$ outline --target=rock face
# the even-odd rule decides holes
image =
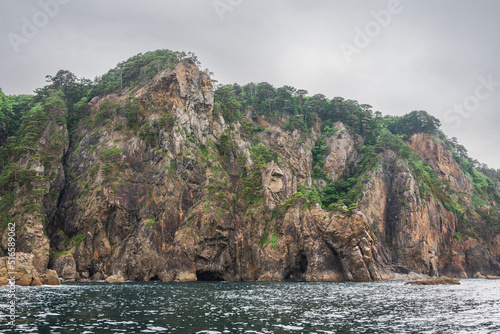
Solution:
[[[15,284],[22,286],[39,286],[44,284],[51,285],[59,285],[60,283],[57,274],[54,270],[45,270],[41,275],[37,270],[34,262],[36,258],[33,254],[21,253],[16,253],[14,269],[11,265],[8,257],[4,257],[0,258],[0,285],[7,285],[10,278],[15,277]]]
[[[376,230],[388,253],[394,263],[413,268],[420,272],[433,276],[438,275],[438,258],[439,242],[442,235],[451,234],[454,229],[452,215],[448,216],[447,224],[443,224],[441,215],[446,215],[433,199],[428,203],[423,204],[417,184],[407,165],[403,162],[398,160],[395,154],[391,152],[385,152],[382,157],[381,167],[373,173],[367,187],[365,195],[360,204],[360,210],[365,213],[371,226]],[[437,227],[436,222],[442,222]]]
[[[369,223],[376,232],[392,263],[397,265],[393,270],[397,271],[397,266],[406,266],[426,275],[433,276],[445,275],[466,278],[471,277],[478,271],[489,274],[494,274],[500,271],[498,262],[494,257],[488,247],[475,238],[460,240],[456,237],[459,223],[456,216],[433,197],[422,198],[423,185],[416,180],[407,163],[399,159],[394,152],[388,151],[381,154],[381,167],[373,172],[359,207],[366,215]],[[470,201],[472,193],[472,184],[470,178],[466,177],[452,158],[450,152],[445,150],[437,138],[426,134],[417,134],[412,137],[411,147],[435,169],[441,179],[446,180],[455,190],[452,196]]]
[[[213,89],[209,77],[189,62],[184,62],[156,77],[152,84],[124,96],[112,95],[91,101],[92,111],[97,112],[110,101],[115,107],[106,126],[77,129],[69,151],[67,181],[53,225],[62,227],[62,232],[54,233],[51,242],[56,251],[68,253],[53,260],[51,265],[64,280],[99,279],[120,272],[123,280],[148,280],[152,279],[184,281],[201,280],[277,280],[342,281],[348,279],[360,281],[388,279],[378,252],[378,243],[363,214],[359,212],[349,217],[315,208],[305,209],[303,199],[297,197],[297,187],[301,183],[310,185],[311,153],[305,146],[314,146],[314,138],[300,144],[300,134],[294,133],[291,137],[278,126],[261,119],[273,131],[260,133],[262,143],[281,151],[284,158],[255,167],[250,151],[251,145],[239,130],[239,123],[232,132],[220,116],[213,113]],[[146,117],[141,122],[149,122],[155,134],[152,142],[121,129],[127,119],[119,112],[134,103]],[[328,160],[332,177],[340,175],[347,165],[348,155],[343,148],[353,149],[353,141],[339,122],[338,128],[346,134],[337,141],[330,140],[341,160]],[[256,182],[262,185],[254,194],[262,200],[240,198],[246,187],[235,175],[244,171],[256,173]],[[224,154],[226,160],[220,158],[220,141],[225,139],[231,142],[233,150]],[[166,116],[174,120],[169,126],[161,125]],[[67,239],[80,241],[68,244]]]
[[[107,277],[105,280],[106,283],[117,283],[124,282],[125,280],[122,273],[120,272],[117,273],[117,274]]]
[[[500,276],[499,276],[488,275],[484,277],[487,279],[491,279],[496,280],[500,279]]]
[[[324,168],[328,172],[328,176],[331,180],[335,180],[339,178],[349,165],[351,163],[355,161],[357,151],[355,150],[356,141],[341,122],[338,122],[334,124],[337,131],[334,136],[327,138],[326,143],[330,149],[330,153],[326,156]]]
[[[41,210],[26,213],[19,209],[27,198],[20,196],[8,216],[23,221],[24,232],[19,240],[20,250],[33,253],[32,263],[43,276],[28,270],[23,283],[36,285],[40,280],[49,284],[57,282],[54,272],[44,272],[48,266],[64,281],[105,280],[109,282],[161,280],[166,281],[222,280],[251,281],[372,281],[389,279],[389,273],[437,276],[443,274],[469,278],[473,273],[500,274],[500,268],[489,247],[475,238],[457,239],[457,217],[434,197],[424,195],[421,183],[407,163],[390,149],[378,153],[379,167],[371,171],[358,208],[345,208],[339,211],[326,211],[308,197],[304,189],[323,188],[327,182],[311,178],[313,160],[312,149],[322,134],[320,125],[314,126],[306,137],[297,130],[291,133],[281,128],[287,119],[270,120],[248,109],[241,121],[228,125],[214,107],[214,91],[210,78],[190,61],[184,61],[158,74],[148,85],[95,98],[89,104],[90,116],[73,131],[70,139],[64,124],[47,124],[47,136],[41,136],[37,146],[41,150],[59,136],[64,139],[50,154],[55,157],[52,165],[44,164],[28,154],[20,160],[22,167],[51,177],[42,184],[48,191],[35,199]],[[473,196],[472,183],[454,162],[453,157],[434,137],[417,134],[411,140],[410,146],[456,190],[456,196]],[[327,179],[334,181],[348,174],[360,160],[363,139],[351,133],[344,124],[336,122],[337,134],[324,139],[328,150],[324,157],[324,170]],[[248,136],[248,124],[258,125],[266,130]],[[1,251],[6,251],[6,236],[4,232]]]
[[[472,196],[473,192],[473,185],[471,179],[464,174],[454,159],[450,150],[446,150],[443,146],[442,142],[437,138],[425,133],[420,133],[412,136],[410,146],[417,152],[424,162],[425,162],[435,170],[436,170],[441,178],[449,180],[450,184],[454,191],[463,196]]]
[[[57,203],[58,197],[65,185],[65,175],[63,169],[64,158],[69,144],[68,132],[65,122],[67,115],[67,109],[59,96],[50,96],[41,107],[46,110],[43,115],[34,113],[33,119],[39,118],[45,120],[35,124],[28,123],[27,129],[21,129],[26,132],[22,141],[29,148],[20,150],[15,166],[16,169],[11,177],[13,182],[9,185],[12,189],[11,205],[3,214],[6,221],[16,227],[16,252],[29,253],[34,254],[33,265],[38,272],[45,272],[49,263],[49,253],[50,245],[47,231],[50,231],[49,221],[53,219],[57,209]],[[0,237],[0,255],[7,255],[9,239],[9,229],[2,229]],[[29,129],[38,128],[38,132],[32,133]]]
[[[71,254],[67,254],[60,257],[54,261],[53,267],[55,270],[64,281],[71,282],[75,281],[79,277],[76,268],[76,262]]]
[[[45,274],[41,275],[40,274],[40,279],[43,284],[48,285],[60,285],[60,281],[56,271],[54,270],[47,270]]]

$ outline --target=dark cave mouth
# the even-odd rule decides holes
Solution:
[[[153,282],[160,281],[161,281],[159,277],[157,276],[159,275],[156,275],[152,277],[148,280]]]
[[[197,271],[196,274],[197,280],[200,281],[207,282],[220,281],[224,281],[223,277],[219,274],[211,271]]]
[[[300,253],[297,257],[296,259],[296,263],[295,267],[286,274],[284,280],[287,281],[305,281],[307,268],[308,266],[308,262],[307,258],[304,254]]]

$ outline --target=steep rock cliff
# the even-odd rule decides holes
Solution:
[[[56,214],[58,197],[65,184],[65,177],[63,169],[64,159],[68,146],[68,132],[65,122],[67,110],[59,95],[54,93],[32,111],[28,116],[21,130],[21,148],[16,151],[11,158],[14,162],[3,171],[8,183],[3,186],[11,191],[2,195],[2,204],[5,209],[2,214],[4,224],[14,224],[17,229],[15,238],[16,244],[16,252],[33,254],[33,267],[41,274],[46,272],[49,262],[49,255],[50,246],[47,231],[50,222]],[[0,253],[7,254],[8,244],[8,229],[2,230]]]
[[[103,105],[112,105],[104,111],[108,118],[104,123],[80,128],[74,134],[74,144],[69,150],[67,182],[53,226],[52,244],[59,252],[70,252],[52,262],[61,277],[69,280],[85,278],[102,279],[106,276],[121,272],[126,279],[139,280],[308,280],[312,281],[379,280],[387,277],[378,254],[376,240],[361,212],[348,216],[327,212],[318,207],[306,208],[296,189],[300,182],[310,185],[311,151],[305,147],[315,145],[312,138],[301,144],[298,132],[290,135],[278,126],[269,124],[270,131],[260,133],[263,151],[269,147],[280,153],[272,161],[256,162],[251,152],[253,145],[241,132],[239,123],[227,126],[221,116],[213,114],[213,89],[209,77],[190,62],[183,62],[158,76],[151,85],[120,95],[115,94],[92,101],[92,113],[104,112]],[[127,120],[123,111],[135,106],[145,116],[141,122],[150,124],[146,136],[126,127]],[[343,147],[353,145],[350,141],[340,140],[331,144],[342,158],[336,162],[328,161],[332,175],[342,173],[347,157]],[[68,250],[61,235],[82,240],[79,244]],[[255,174],[254,184],[243,184],[242,174]]]
[[[185,60],[167,67],[149,80],[94,97],[87,105],[89,111],[69,133],[65,121],[67,111],[57,96],[44,100],[39,109],[51,116],[39,121],[29,149],[13,156],[4,192],[15,195],[0,199],[9,209],[6,220],[18,224],[17,251],[32,254],[38,274],[52,268],[66,281],[91,280],[152,280],[175,281],[213,280],[277,281],[290,280],[321,281],[367,281],[388,279],[391,272],[407,273],[412,271],[432,276],[444,275],[470,277],[477,272],[499,276],[500,241],[486,221],[494,219],[495,205],[458,164],[453,153],[439,135],[415,132],[405,143],[394,133],[387,144],[379,120],[358,123],[349,112],[352,102],[346,101],[332,114],[343,112],[348,123],[338,121],[322,124],[319,116],[306,130],[302,125],[307,117],[290,113],[263,113],[250,106],[239,107],[238,117],[233,117],[234,110],[221,108],[220,103],[232,97],[224,93],[215,100],[212,80],[193,61]],[[300,95],[298,107],[308,111],[309,117],[323,112],[321,95],[313,97],[314,107],[303,103]],[[268,99],[263,109],[271,109],[270,92],[255,92],[251,86],[246,99],[261,94]],[[7,233],[3,230],[1,255],[6,255]],[[332,198],[342,198],[353,202],[348,205],[332,202]]]
[[[471,277],[478,272],[492,274],[499,273],[499,265],[491,251],[492,247],[479,238],[467,237],[465,241],[457,237],[459,218],[448,208],[438,201],[436,197],[425,194],[422,190],[425,186],[417,179],[406,161],[401,160],[394,152],[389,151],[382,154],[380,168],[373,172],[359,207],[366,215],[369,223],[376,232],[391,261],[394,271],[405,273],[410,269],[432,276],[445,275],[459,277]],[[465,176],[453,159],[450,151],[446,150],[438,138],[427,134],[417,134],[412,137],[410,145],[437,173],[443,181],[448,181],[451,186],[447,191],[451,198],[459,198],[470,205],[473,187],[470,177]],[[472,221],[474,217],[467,217]]]

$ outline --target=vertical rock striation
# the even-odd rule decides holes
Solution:
[[[298,130],[284,131],[282,125],[288,121],[287,115],[277,120],[256,114],[250,107],[240,121],[228,125],[215,107],[213,81],[190,60],[184,60],[158,74],[147,84],[94,98],[89,104],[91,114],[69,135],[64,122],[65,108],[55,102],[45,105],[55,113],[44,125],[31,150],[18,156],[17,166],[33,180],[29,187],[15,183],[18,193],[7,216],[22,225],[23,232],[18,241],[19,252],[32,253],[32,263],[38,273],[31,276],[30,284],[39,276],[47,282],[55,282],[53,268],[64,281],[93,280],[121,281],[132,280],[193,281],[197,280],[266,281],[373,281],[389,279],[389,274],[416,272],[432,276],[444,275],[470,277],[477,272],[500,275],[499,259],[500,239],[465,238],[458,231],[466,223],[473,225],[481,221],[479,216],[459,210],[445,203],[460,202],[463,208],[471,206],[475,190],[471,178],[462,171],[438,137],[425,134],[414,134],[408,145],[438,176],[447,190],[430,188],[407,160],[402,159],[398,151],[389,147],[375,153],[379,165],[368,171],[363,193],[357,207],[335,207],[336,211],[325,211],[310,194],[325,188],[329,182],[346,179],[362,164],[364,139],[340,122],[334,124],[336,132],[328,137],[321,134],[321,124],[316,124],[307,135]],[[320,140],[326,147],[322,166],[324,178],[313,178],[313,148]],[[6,232],[2,236],[2,255],[6,255]]]

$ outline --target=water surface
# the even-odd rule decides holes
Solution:
[[[56,287],[19,287],[17,291],[17,319],[15,328],[6,326],[5,309],[7,305],[6,287],[0,288],[0,333],[208,333],[418,333],[500,333],[500,281],[488,280],[462,280],[462,286],[405,286],[403,281],[359,283],[314,283],[216,282],[174,283],[152,282],[143,283],[131,282],[114,284],[98,283],[82,283],[66,284]]]

